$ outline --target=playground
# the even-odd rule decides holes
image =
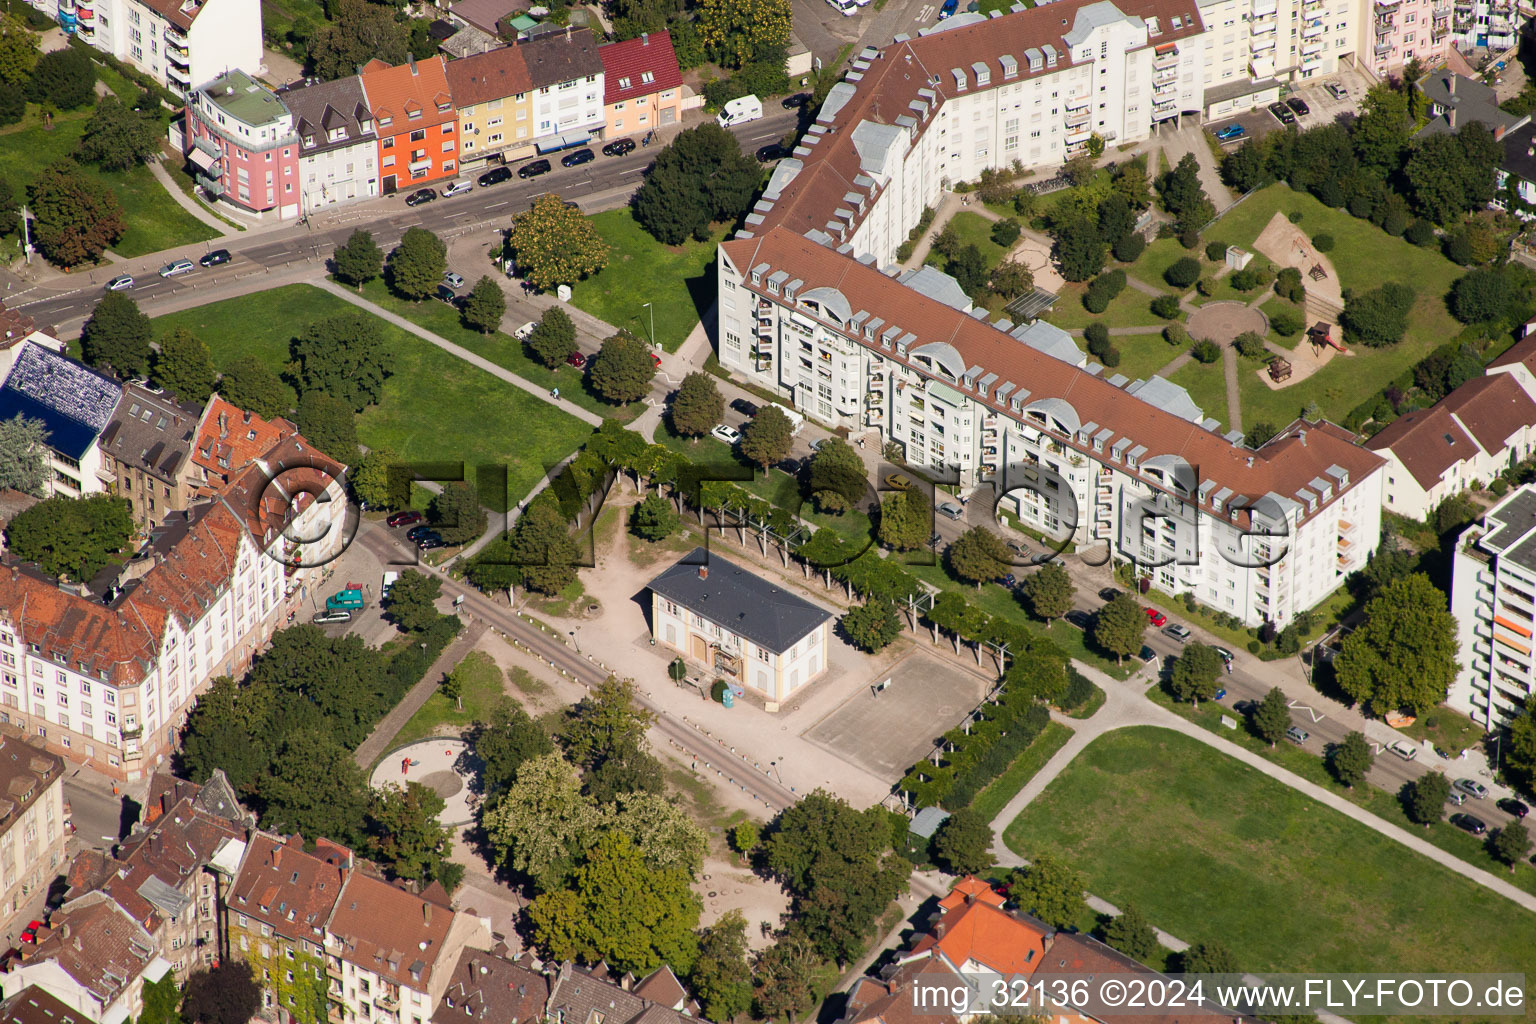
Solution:
[[[468,766],[469,748],[463,740],[452,738],[434,738],[418,741],[396,749],[385,755],[375,768],[369,780],[371,787],[381,790],[390,785],[403,787],[410,781],[427,786],[444,799],[445,807],[439,822],[448,827],[456,827],[473,822],[476,798],[467,785],[473,775],[473,769]]]

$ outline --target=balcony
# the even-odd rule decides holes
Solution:
[[[376,1005],[387,1010],[396,1011],[399,1009],[399,989],[394,989],[387,991],[382,991],[376,996],[374,1001]]]
[[[1179,52],[1173,44],[1166,44],[1154,53],[1153,66],[1155,70],[1175,66],[1178,60]]]
[[[329,956],[326,960],[325,970],[328,977],[339,980],[344,978],[342,963],[339,958]]]
[[[1081,130],[1086,130],[1091,117],[1091,110],[1084,109],[1076,112],[1069,112],[1065,115],[1064,122],[1070,134],[1074,134]]]
[[[222,197],[226,191],[221,179],[213,178],[200,174],[196,178],[197,184],[210,196],[214,198]]]
[[[1390,43],[1381,43],[1374,47],[1374,55],[1379,59],[1383,59],[1391,53],[1392,48]]]
[[[1258,22],[1250,24],[1250,35],[1255,36],[1269,34],[1276,32],[1277,28],[1277,22],[1273,19],[1266,19],[1262,22]]]
[[[173,45],[184,47],[188,44],[188,38],[184,32],[179,28],[173,25],[168,24],[165,30],[164,37],[167,42]]]
[[[1177,79],[1178,75],[1178,71],[1177,67],[1170,67],[1154,71],[1153,80],[1155,86],[1165,85],[1174,83]]]
[[[190,87],[191,80],[189,71],[179,66],[173,61],[167,63],[166,68],[167,77],[173,81],[181,83],[184,87]]]
[[[1312,39],[1322,35],[1326,26],[1320,21],[1302,24],[1300,35],[1305,39]]]
[[[1272,34],[1254,37],[1251,41],[1251,52],[1254,56],[1274,49],[1276,45],[1276,37]]]
[[[327,1019],[333,1024],[344,1024],[345,1020],[343,1008],[335,1004],[330,1004],[327,1013]]]

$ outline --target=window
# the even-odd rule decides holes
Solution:
[[[425,129],[418,129],[412,131],[410,134],[410,141],[415,142],[423,141],[425,137]]]

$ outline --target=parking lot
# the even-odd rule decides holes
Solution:
[[[1301,130],[1336,120],[1341,116],[1354,114],[1369,85],[1363,75],[1353,71],[1342,71],[1323,82],[1309,82],[1287,93],[1286,98],[1297,97],[1309,108],[1306,114],[1296,116],[1296,127]],[[1285,126],[1266,106],[1253,110],[1211,121],[1203,126],[1215,137],[1231,125],[1240,124],[1245,131],[1241,136],[1220,142],[1224,148],[1235,147],[1250,138],[1260,138]],[[1340,87],[1344,95],[1336,97],[1326,87],[1330,84]]]

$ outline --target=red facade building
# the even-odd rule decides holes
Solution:
[[[369,108],[373,113],[378,139],[381,188],[383,195],[453,177],[459,168],[457,117],[446,74],[444,57],[436,56],[422,61],[410,57],[405,65],[391,66],[376,58],[364,66],[360,75]]]

